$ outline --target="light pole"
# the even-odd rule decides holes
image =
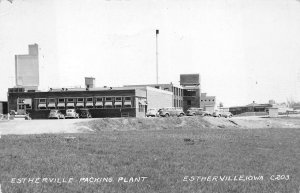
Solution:
[[[156,29],[156,84],[158,84],[158,37],[159,31],[160,30]]]

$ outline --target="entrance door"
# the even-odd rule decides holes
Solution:
[[[25,115],[26,111],[26,104],[18,104],[17,109],[17,113],[20,115]]]

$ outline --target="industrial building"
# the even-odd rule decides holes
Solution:
[[[62,113],[65,113],[66,109],[72,109],[87,108],[91,111],[92,117],[141,117],[145,116],[146,106],[146,91],[141,89],[129,88],[111,88],[92,88],[74,89],[70,88],[52,89],[48,91],[42,91],[30,92],[23,90],[10,89],[8,93],[8,104],[9,110],[14,110],[21,114],[29,113],[33,119],[38,119],[47,118],[51,109],[60,109]]]
[[[183,89],[182,87],[178,85],[174,85],[173,83],[168,83],[170,84],[153,84],[135,85],[126,85],[123,87],[134,87],[143,88],[150,87],[154,88],[158,90],[161,90],[170,92],[172,96],[171,100],[171,104],[168,106],[163,106],[159,108],[166,107],[183,107]]]
[[[16,87],[21,87],[26,89],[24,90],[37,90],[39,85],[39,49],[37,44],[31,44],[33,45],[29,45],[29,54],[23,55],[15,55],[15,71]]]
[[[216,100],[216,96],[207,96],[207,93],[201,93],[201,95],[200,108],[205,109],[203,110],[207,111],[211,113],[214,112],[217,106]]]
[[[253,101],[252,103],[245,106],[239,106],[229,107],[229,111],[234,115],[243,115],[247,116],[254,115],[267,115],[268,113],[268,109],[272,107],[273,105],[269,103],[270,104],[258,104]]]
[[[183,90],[183,109],[185,113],[190,107],[195,107],[200,108],[201,89],[200,80],[200,75],[198,74],[181,74],[180,77],[180,85],[182,86]]]
[[[200,75],[198,74],[181,74],[180,77],[180,85],[174,85],[173,83],[165,84],[155,84],[133,85],[125,85],[125,87],[152,87],[160,90],[169,91],[173,93],[172,101],[172,106],[169,107],[176,107],[181,108],[186,112],[188,108],[193,107],[200,107]]]
[[[66,109],[74,108],[75,109],[86,108],[90,109],[92,117],[144,117],[148,108],[157,108],[174,107],[181,108],[185,111],[191,107],[201,107],[200,77],[199,74],[185,74],[180,76],[180,81],[181,85],[165,84],[132,85],[128,85],[121,87],[95,87],[95,78],[91,77],[85,77],[85,88],[51,88],[47,91],[27,90],[21,87],[12,88],[8,89],[8,111],[14,110],[19,114],[30,113],[32,118],[36,119],[41,118],[47,118],[51,109],[60,109],[62,113],[65,113]],[[207,108],[207,103],[203,104]]]

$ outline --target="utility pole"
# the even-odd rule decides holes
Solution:
[[[156,29],[156,84],[158,84],[158,37],[159,31],[160,30]]]

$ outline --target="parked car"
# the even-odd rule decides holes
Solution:
[[[176,116],[180,117],[185,115],[185,114],[181,108],[178,108],[173,107],[169,108],[163,108],[159,110],[159,116],[166,117],[172,116]]]
[[[158,117],[159,115],[159,113],[157,109],[155,108],[151,108],[147,110],[146,117]]]
[[[203,111],[203,116],[212,116],[212,113],[208,111]]]
[[[54,118],[59,119],[63,119],[66,117],[58,110],[51,110],[48,117],[49,119]]]
[[[192,116],[201,115],[202,117],[203,113],[203,109],[202,108],[198,108],[192,107],[188,109],[187,112],[187,116]]]
[[[65,118],[79,118],[79,114],[74,110],[76,109],[67,109],[66,112]]]
[[[225,111],[224,112],[220,111],[215,111],[213,114],[214,117],[220,117],[231,118],[233,116],[231,112]]]
[[[79,112],[79,118],[92,118],[91,114],[89,110],[90,109],[80,109]]]

